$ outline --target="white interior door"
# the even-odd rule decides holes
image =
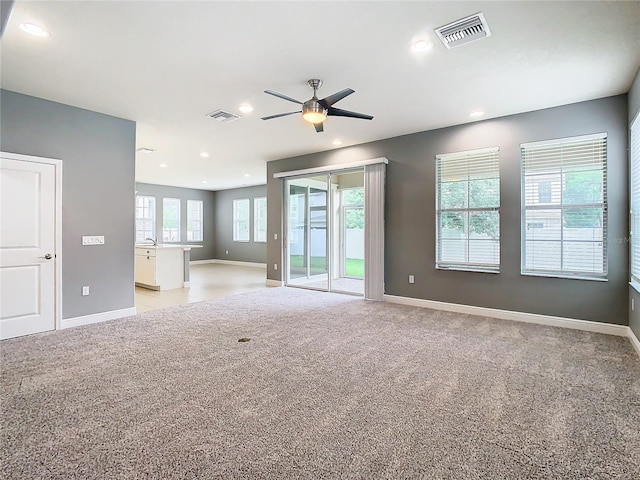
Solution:
[[[56,231],[56,165],[8,158],[6,154],[2,154],[0,169],[0,339],[10,338],[55,329],[56,295],[55,247]]]

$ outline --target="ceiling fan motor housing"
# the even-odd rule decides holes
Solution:
[[[303,105],[302,110],[303,118],[304,118],[312,123],[320,123],[326,118],[327,114],[327,109],[322,106],[319,102],[317,98],[315,97],[307,101]],[[314,122],[313,120],[317,118]]]

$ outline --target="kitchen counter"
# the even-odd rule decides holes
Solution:
[[[189,272],[190,252],[192,248],[202,248],[202,245],[169,244],[135,244],[135,284],[141,287],[156,290],[165,290],[189,287]]]

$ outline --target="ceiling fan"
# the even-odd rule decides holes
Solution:
[[[269,90],[265,90],[265,93],[302,105],[302,110],[262,117],[262,120],[267,120],[299,113],[302,113],[303,118],[314,125],[316,132],[323,132],[323,122],[327,116],[339,116],[372,120],[373,116],[355,112],[334,108],[332,105],[349,95],[355,92],[352,88],[348,88],[340,91],[334,94],[319,100],[316,93],[323,83],[321,79],[310,79],[307,83],[313,90],[313,97],[305,102],[302,102],[282,94]]]

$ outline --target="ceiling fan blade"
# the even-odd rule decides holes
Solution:
[[[294,103],[301,104],[304,102],[301,102],[288,96],[270,90],[266,90],[263,92],[277,97],[286,100],[293,102]]]
[[[355,92],[352,88],[348,88],[333,94],[318,101],[324,108],[328,108],[337,102],[349,95]]]
[[[373,119],[373,116],[355,112],[330,107],[328,110],[327,115],[332,116],[339,116],[364,119],[370,120]]]
[[[286,116],[294,114],[301,113],[301,111],[297,111],[295,112],[291,112],[279,114],[264,117],[260,118],[263,120],[267,120],[280,117]]]
[[[323,122],[318,123],[314,124],[315,129],[317,133],[323,132]]]

